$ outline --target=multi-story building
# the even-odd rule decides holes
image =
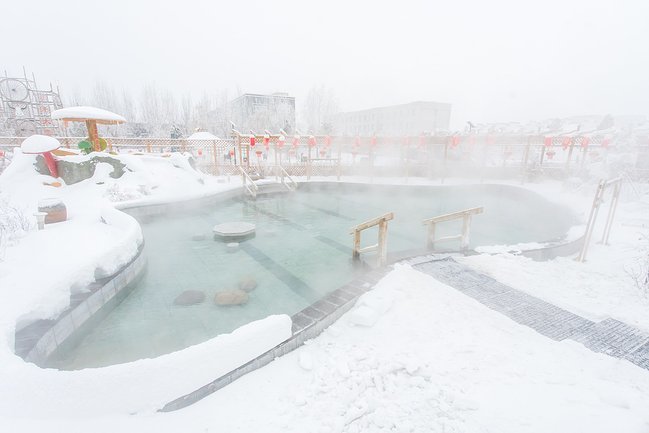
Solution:
[[[335,134],[348,135],[374,135],[394,136],[417,135],[424,133],[432,133],[449,130],[451,104],[427,101],[419,101],[409,103],[350,112],[338,113],[332,116],[330,120]]]
[[[242,132],[246,133],[250,130],[260,133],[267,129],[273,132],[283,129],[288,133],[292,133],[295,128],[295,98],[285,93],[274,93],[270,95],[252,94],[244,94],[233,100],[230,105],[231,111],[231,118],[238,130]]]

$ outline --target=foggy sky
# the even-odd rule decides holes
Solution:
[[[400,1],[217,1],[55,0],[2,0],[0,7],[0,68],[17,75],[23,65],[35,73],[41,87],[50,81],[60,85],[62,93],[87,92],[98,79],[137,92],[149,80],[178,94],[228,90],[233,97],[238,92],[260,93],[285,91],[303,100],[312,85],[324,85],[334,89],[343,111],[422,100],[453,103],[452,126],[460,129],[465,122],[516,121],[583,114],[649,114],[649,0],[595,1],[578,0]]]

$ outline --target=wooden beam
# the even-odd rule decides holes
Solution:
[[[89,136],[91,142],[93,146],[93,150],[98,152],[102,150],[101,149],[98,133],[97,126],[97,121],[89,119],[85,121]]]

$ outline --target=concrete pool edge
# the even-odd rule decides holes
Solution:
[[[27,361],[42,367],[60,347],[68,343],[71,338],[105,307],[124,296],[124,290],[139,278],[146,265],[146,258],[143,253],[144,241],[139,245],[135,256],[126,264],[99,285],[90,289],[82,298],[72,302],[69,308],[62,312],[46,331],[36,340],[29,350],[15,351]],[[21,339],[20,331],[16,331],[16,345]]]

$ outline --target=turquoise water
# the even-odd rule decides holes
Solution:
[[[562,237],[575,220],[566,209],[551,204],[538,196],[512,187],[490,186],[458,187],[391,187],[340,185],[305,185],[295,193],[260,197],[255,201],[236,199],[205,207],[195,212],[162,216],[142,224],[146,244],[144,252],[148,260],[147,272],[131,294],[85,336],[75,348],[59,356],[55,363],[58,368],[71,369],[108,365],[161,355],[202,342],[219,334],[229,332],[246,323],[277,313],[293,314],[352,279],[359,270],[351,265],[351,226],[390,211],[395,212],[395,219],[388,226],[388,252],[424,248],[426,228],[420,222],[426,218],[475,206],[485,206],[485,213],[473,218],[471,246],[541,241]],[[229,221],[247,221],[257,225],[256,237],[242,242],[237,252],[228,252],[226,245],[212,238],[212,226]],[[258,283],[247,304],[239,306],[217,306],[213,301],[215,292],[236,288],[239,279],[253,277]],[[193,306],[175,306],[173,300],[184,290],[200,290],[206,293],[205,303]],[[459,234],[461,222],[452,222],[439,227],[438,236]],[[363,246],[376,243],[376,229],[363,232]],[[203,240],[192,240],[198,234],[206,236]],[[372,254],[365,258],[372,262]]]

